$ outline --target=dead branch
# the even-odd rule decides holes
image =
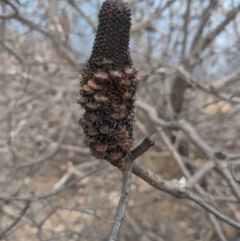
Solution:
[[[235,104],[240,103],[240,98],[232,95],[228,95],[225,93],[223,93],[215,89],[211,86],[207,86],[202,84],[192,76],[191,76],[189,72],[185,71],[187,70],[182,67],[184,66],[180,66],[178,69],[179,73],[183,76],[186,81],[191,84],[192,83],[196,86],[202,90],[206,92],[214,95],[219,98],[228,102],[231,102]]]
[[[12,224],[8,225],[10,226],[8,227],[3,231],[0,234],[0,240],[3,239],[6,234],[17,225],[22,218],[25,214],[29,208],[31,203],[31,200],[27,200],[25,206],[21,211],[19,216],[17,216],[19,217],[15,219]]]
[[[131,169],[122,172],[123,176],[123,184],[121,196],[118,207],[116,215],[113,226],[112,227],[108,241],[116,241],[118,238],[120,230],[126,211],[128,207],[128,203],[130,198],[132,177],[132,171]]]
[[[234,227],[239,229],[240,228],[240,224],[239,223],[234,221],[223,214],[207,203],[202,199],[194,195],[193,193],[186,189],[187,188],[186,183],[182,186],[181,180],[173,180],[169,181],[161,180],[159,177],[149,170],[145,169],[143,166],[138,163],[135,163],[133,167],[133,173],[138,176],[144,180],[152,186],[157,189],[168,193],[177,198],[184,198],[189,199],[193,201],[197,204],[223,221]]]
[[[240,183],[240,179],[237,179],[237,178],[235,174],[235,167],[238,165],[231,164],[231,172],[234,179],[237,183]]]

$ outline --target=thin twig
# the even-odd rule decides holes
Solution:
[[[220,241],[228,241],[225,236],[222,229],[221,228],[221,227],[218,222],[218,220],[216,220],[215,216],[211,214],[207,215],[209,216],[210,221],[212,224],[216,232],[216,234],[218,237]]]
[[[232,220],[223,214],[207,203],[202,199],[196,196],[192,193],[189,191],[184,192],[186,193],[179,193],[179,182],[177,182],[177,180],[168,181],[160,180],[158,176],[153,173],[149,170],[145,169],[144,167],[137,163],[137,165],[135,162],[133,169],[133,173],[140,177],[151,185],[157,189],[164,191],[176,197],[181,198],[185,198],[189,199],[193,201],[220,219],[233,226],[237,228],[240,228],[240,224]],[[170,142],[165,140],[167,140],[167,136],[163,134],[162,129],[160,129],[159,133],[163,138],[168,145],[168,146],[170,150],[173,154],[175,159],[177,159],[179,163],[180,167],[182,167],[181,162],[181,158],[175,153],[177,153],[173,148]],[[207,151],[213,150],[209,147],[208,149],[205,145],[200,145],[204,151],[209,150]],[[183,168],[183,170],[186,176],[189,177],[189,172]],[[201,187],[199,185],[197,190],[201,191]]]
[[[182,161],[180,156],[178,152],[176,151],[174,147],[171,143],[169,139],[161,127],[157,127],[157,130],[160,135],[162,138],[167,147],[174,157],[174,158],[176,161],[181,170],[186,178],[189,178],[190,176],[190,174],[186,167]]]
[[[163,140],[167,146],[169,150],[172,154],[175,160],[185,176],[185,177],[190,178],[191,176],[190,172],[188,170],[185,166],[181,158],[181,157],[172,144],[168,137],[162,129],[161,127],[157,127],[158,132],[161,136]],[[213,226],[221,241],[226,241],[226,239],[217,220],[215,216],[212,216],[212,214],[208,214],[209,217],[213,225]],[[207,163],[212,165],[207,165],[211,167],[209,168],[203,168],[201,171],[200,176],[198,173],[197,177],[201,176],[200,177],[200,178],[206,174],[209,171],[215,167],[215,163],[212,161],[211,161]],[[203,194],[204,190],[202,188],[197,182],[196,184],[196,188],[199,194]],[[187,185],[189,189],[189,185],[187,183]]]
[[[0,200],[3,201],[8,201],[12,200],[21,201],[30,201],[28,200],[35,201],[39,201],[39,200],[48,198],[52,196],[54,196],[64,191],[65,190],[70,188],[77,184],[79,182],[90,176],[95,174],[100,171],[107,168],[110,165],[103,165],[93,170],[86,174],[82,177],[78,177],[77,179],[66,185],[56,190],[57,189],[53,189],[44,193],[40,194],[34,196],[34,199],[31,195],[20,197],[6,197],[0,196]]]
[[[222,213],[217,210],[213,207],[207,203],[202,199],[198,197],[192,193],[191,192],[187,192],[187,198],[193,201],[202,207],[209,212],[213,214],[220,219],[230,225],[240,230],[240,223],[233,220],[229,218]]]
[[[144,153],[151,147],[155,144],[154,143],[151,139],[147,138],[143,140],[143,142],[131,151],[131,157],[128,159],[132,161],[132,162]]]
[[[219,154],[224,154],[223,156],[226,161],[228,158],[227,154],[217,152],[200,137],[194,128],[191,124],[184,120],[183,120],[168,122],[158,117],[156,110],[149,105],[140,101],[138,101],[138,106],[146,112],[147,112],[150,119],[157,125],[164,129],[170,129],[168,128],[175,129],[179,129],[183,131],[188,138],[208,160],[214,161],[216,168],[222,175],[226,180],[232,191],[236,197],[240,200],[240,187],[237,186],[230,172],[226,167],[226,163],[224,162],[222,158],[218,158]]]
[[[133,173],[144,180],[152,186],[157,189],[168,193],[178,198],[187,199],[191,200],[209,212],[213,214],[218,218],[232,226],[238,229],[240,229],[240,223],[233,220],[229,218],[225,215],[217,210],[202,199],[193,194],[190,190],[186,190],[185,192],[180,192],[182,191],[178,188],[182,187],[179,185],[181,180],[180,181],[176,180],[172,180],[168,181],[160,179],[158,176],[151,171],[145,168],[140,164],[139,163],[135,163],[133,167]]]
[[[192,84],[196,86],[203,91],[211,94],[214,95],[219,98],[228,102],[231,102],[235,104],[239,104],[240,102],[240,98],[235,96],[229,95],[225,93],[219,91],[215,89],[214,88],[213,86],[209,86],[201,84],[200,81],[199,81],[192,76],[184,67],[185,66],[179,66],[177,70],[178,70],[179,74],[190,84]]]
[[[190,189],[200,181],[208,172],[212,170],[215,166],[214,162],[210,161],[211,162],[208,162],[202,165],[202,167],[197,170],[188,180],[188,188],[190,188]]]
[[[122,192],[118,207],[117,212],[115,219],[108,241],[116,241],[119,235],[120,229],[121,228],[124,216],[127,209],[130,196],[131,183],[132,179],[132,169],[134,160],[140,156],[145,152],[152,146],[154,145],[154,142],[152,141],[148,138],[147,138],[143,140],[143,142],[134,149],[131,151],[131,155],[130,157],[125,159],[123,163],[122,162],[118,168],[122,170],[123,178],[123,185]]]
[[[237,183],[240,183],[240,179],[237,179],[236,175],[235,174],[235,169],[236,165],[232,164],[231,165],[231,172],[234,179]]]
[[[10,226],[8,227],[1,233],[0,234],[0,241],[4,236],[4,235],[8,233],[10,230],[16,226],[25,214],[30,206],[31,201],[29,199],[26,203],[25,207],[22,210],[19,216],[14,220],[12,224],[8,225]]]
[[[72,5],[73,9],[74,7],[76,11],[87,21],[92,28],[95,33],[97,31],[97,27],[93,20],[83,12],[81,8],[78,6],[74,0],[68,0],[69,4]]]
[[[123,185],[121,197],[119,201],[119,203],[116,216],[115,219],[108,241],[116,241],[119,235],[120,229],[122,225],[123,220],[125,215],[126,209],[127,211],[128,204],[130,197],[131,188],[132,176],[132,170],[130,169],[122,172],[123,176]]]
[[[70,123],[72,117],[73,107],[72,101],[70,88],[69,88],[65,74],[63,74],[64,83],[67,91],[67,95],[69,107],[69,111],[66,119],[66,123],[61,132],[56,145],[54,146],[53,150],[44,156],[40,157],[39,158],[28,163],[19,164],[18,167],[19,168],[23,168],[31,166],[37,164],[41,163],[49,159],[55,155],[58,151],[61,146],[62,143],[67,134]]]

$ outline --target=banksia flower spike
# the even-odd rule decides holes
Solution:
[[[100,159],[105,159],[117,166],[121,160],[128,156],[133,145],[134,103],[136,99],[135,93],[139,83],[139,78],[137,75],[137,71],[133,66],[130,54],[129,47],[131,20],[131,12],[128,5],[122,0],[106,0],[102,5],[99,15],[99,24],[93,47],[92,53],[81,72],[80,95],[78,102],[85,110],[85,113],[79,122],[83,129],[86,136],[84,142],[90,149],[93,156]]]

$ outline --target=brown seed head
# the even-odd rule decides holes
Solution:
[[[126,157],[133,145],[134,107],[135,94],[139,81],[137,74],[137,70],[133,67],[129,49],[129,44],[131,20],[131,13],[127,4],[122,0],[105,0],[102,6],[99,16],[99,24],[91,56],[84,67],[81,72],[81,78],[80,97],[78,101],[86,111],[80,122],[86,136],[84,142],[90,149],[93,156],[101,159],[105,158],[114,165],[118,165]]]

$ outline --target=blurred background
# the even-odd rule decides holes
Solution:
[[[84,137],[83,132],[77,122],[84,112],[76,102],[79,90],[79,73],[83,65],[90,55],[98,23],[98,13],[103,0],[0,0],[0,240],[13,241],[48,241],[52,240],[65,241],[98,241],[107,239],[116,210],[121,192],[122,178],[120,171],[105,162],[92,158],[83,143]],[[184,119],[190,123],[205,142],[212,146],[221,156],[222,152],[232,153],[232,163],[240,165],[240,0],[128,0],[132,10],[131,53],[135,67],[139,69],[142,82],[137,95],[140,104],[136,108],[135,145],[156,132],[154,124],[141,107],[143,103],[154,107],[159,117],[167,121]],[[124,241],[178,241],[182,240],[189,241],[201,240],[210,241],[240,240],[239,231],[220,221],[211,219],[207,212],[192,202],[178,199],[156,190],[139,178],[134,175],[129,208],[124,221],[119,240]],[[217,198],[207,199],[216,208],[235,221],[240,221],[240,201],[232,192],[228,182],[218,171],[212,167],[198,183],[206,193]],[[183,174],[162,139],[158,138],[154,146],[137,160],[163,179],[180,179]],[[209,162],[180,130],[167,130],[166,134],[191,174]],[[240,169],[236,165],[235,174],[240,179]]]

